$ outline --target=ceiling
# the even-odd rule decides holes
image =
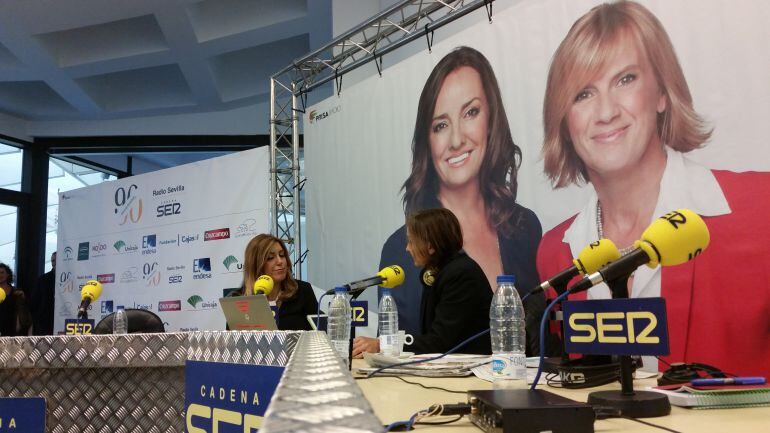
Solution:
[[[263,103],[269,100],[269,77],[295,59],[329,41],[332,36],[331,0],[0,0],[0,112],[31,121],[62,120],[100,120],[221,111]]]

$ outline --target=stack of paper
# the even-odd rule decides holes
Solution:
[[[403,374],[434,377],[447,377],[470,376],[473,368],[490,362],[490,357],[486,355],[474,355],[452,354],[436,360],[421,362],[413,364],[389,368],[379,373],[383,375],[389,374],[394,375]],[[377,353],[364,353],[364,359],[370,367],[366,368],[358,368],[358,372],[367,374],[379,368],[405,362],[425,360],[441,355],[439,354],[428,354],[416,355],[406,358],[396,358]]]
[[[672,405],[697,409],[728,408],[760,406],[770,406],[770,388],[763,386],[731,386],[709,387],[694,387],[690,385],[684,385],[674,389],[650,388],[650,390],[667,395]]]

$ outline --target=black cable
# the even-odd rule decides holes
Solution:
[[[665,427],[645,421],[635,418],[622,415],[619,415],[619,418],[635,421],[642,424],[660,429],[666,431],[674,433],[680,433],[682,432]]]
[[[627,416],[622,414],[621,410],[610,406],[593,406],[596,415],[596,419],[620,418],[633,421],[652,427],[656,428],[673,433],[681,433],[681,432],[662,426],[655,424],[636,418]]]
[[[417,374],[407,373],[399,373],[399,375],[377,376],[379,378],[396,378],[408,384],[412,385],[416,385],[421,387],[425,389],[434,390],[438,390],[446,392],[466,395],[468,393],[466,391],[462,391],[450,390],[442,387],[425,385],[421,383],[408,381],[399,376],[402,375],[409,375],[413,376],[424,377]],[[366,376],[362,377],[356,377],[355,380],[361,380],[372,379],[373,377]]]
[[[415,385],[419,386],[425,389],[429,389],[438,390],[446,392],[466,395],[468,393],[465,391],[460,391],[450,390],[445,388],[434,386],[425,385],[421,383],[408,381],[400,376],[380,376],[383,377],[393,377],[398,379],[408,384]]]

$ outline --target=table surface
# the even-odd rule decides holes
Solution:
[[[357,383],[370,403],[375,413],[384,424],[408,419],[416,412],[437,403],[454,403],[468,401],[465,395],[436,390],[424,389],[416,385],[407,384],[397,378],[384,376],[367,379],[357,379]],[[681,432],[753,432],[770,431],[770,407],[727,409],[693,410],[673,406],[670,416],[643,419],[648,422]],[[425,378],[410,376],[403,376],[406,380],[457,391],[492,389],[492,384],[472,376],[464,378]],[[630,420],[616,418],[596,421],[594,427],[596,432],[661,432],[665,431]],[[456,423],[440,426],[417,425],[415,431],[428,433],[435,432],[440,433],[482,432],[465,417]],[[574,400],[585,402],[589,393],[598,390],[620,390],[620,383],[581,390],[568,390],[542,386],[541,388]],[[634,381],[635,390],[655,385],[654,378]],[[353,363],[353,369],[366,366],[364,360],[356,359]]]

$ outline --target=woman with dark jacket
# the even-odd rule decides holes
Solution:
[[[415,266],[422,268],[421,277],[423,288],[420,306],[420,334],[414,336],[414,342],[407,350],[417,353],[443,353],[470,337],[489,327],[489,311],[493,293],[482,268],[462,250],[463,240],[460,224],[452,211],[442,208],[419,211],[409,216],[406,223],[407,239],[406,251],[412,256]],[[463,346],[461,353],[491,354],[490,336],[486,334]],[[353,356],[360,355],[364,352],[379,352],[379,343],[376,338],[356,337],[353,347]]]
[[[267,296],[271,306],[277,306],[276,323],[279,330],[311,330],[311,326],[307,320],[307,315],[316,314],[318,305],[315,295],[310,284],[304,281],[294,279],[291,272],[292,266],[288,252],[283,241],[273,235],[261,234],[254,237],[248,244],[245,251],[243,287],[252,288],[259,275],[268,275],[273,279],[274,285],[273,289]],[[240,293],[234,295],[244,295],[242,288]]]
[[[22,336],[29,335],[29,329],[31,325],[31,317],[26,302],[25,295],[23,291],[13,286],[14,277],[12,269],[4,263],[0,262],[0,288],[3,292],[2,301],[0,301],[0,335],[5,336]]]

